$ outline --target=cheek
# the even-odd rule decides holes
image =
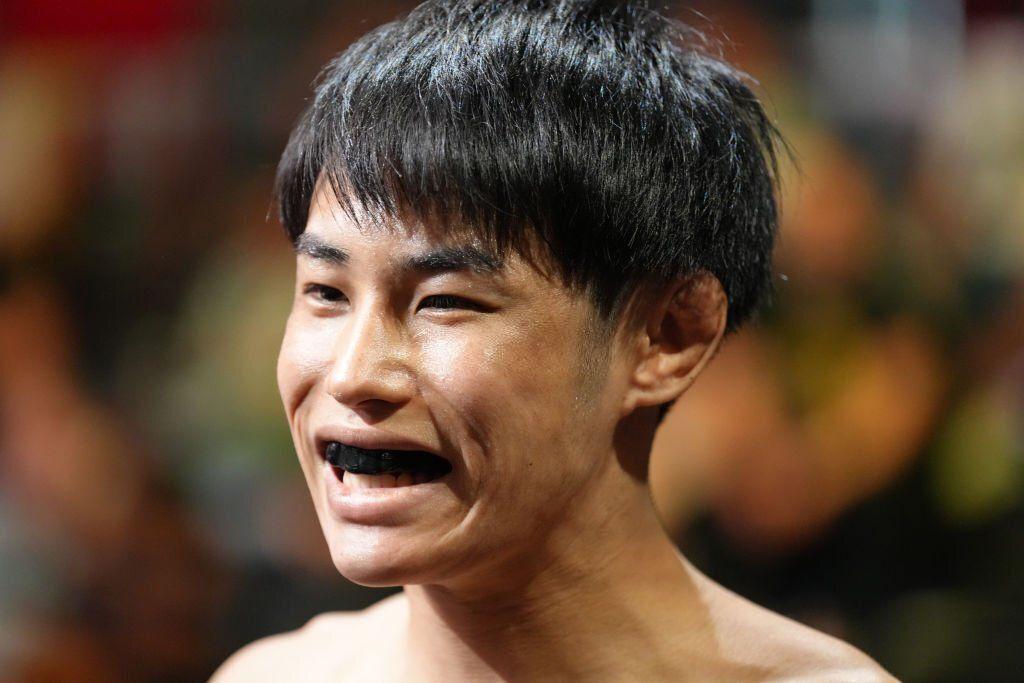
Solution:
[[[488,439],[485,435],[489,424],[485,411],[481,410],[490,371],[488,360],[492,353],[480,339],[458,334],[444,335],[434,334],[420,340],[416,365],[417,383],[424,402],[440,430],[440,438],[464,449],[470,444],[477,443],[486,451]],[[474,458],[466,464],[471,470],[478,464]]]
[[[457,335],[434,335],[419,338],[419,350],[420,356],[418,372],[421,377],[421,384],[427,384],[441,395],[449,397],[457,396],[459,391],[463,390],[466,379],[467,370],[480,367],[482,354],[479,343],[470,338]]]
[[[288,321],[278,358],[277,369],[277,377],[280,394],[287,413],[290,419],[298,407],[324,374],[329,371],[331,352],[331,334],[328,326],[304,324],[292,314]]]
[[[432,339],[421,347],[422,358],[421,367],[435,405],[442,404],[469,432],[461,436],[477,442],[490,457],[487,467],[490,472],[510,473],[529,466],[540,475],[546,463],[534,463],[534,454],[566,447],[560,442],[567,434],[565,422],[571,415],[576,389],[573,372],[576,358],[574,350],[553,343],[550,337],[538,338],[506,332],[502,334]]]

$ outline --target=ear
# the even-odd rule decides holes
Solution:
[[[722,285],[714,275],[703,271],[669,283],[655,299],[645,319],[638,345],[639,354],[624,401],[623,414],[628,414],[637,408],[660,405],[678,398],[692,383],[717,350],[725,331],[727,321],[728,301]]]

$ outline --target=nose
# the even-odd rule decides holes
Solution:
[[[408,351],[396,326],[390,323],[382,311],[368,306],[364,311],[354,311],[346,322],[336,343],[332,368],[327,378],[327,392],[340,403],[370,419],[380,419],[408,402],[415,393],[414,380],[406,362]]]

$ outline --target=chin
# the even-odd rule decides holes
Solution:
[[[340,574],[349,581],[367,587],[389,587],[428,582],[438,577],[429,568],[438,566],[438,559],[429,542],[400,537],[405,536],[400,530],[377,527],[364,527],[356,529],[333,529],[327,536],[332,562]]]

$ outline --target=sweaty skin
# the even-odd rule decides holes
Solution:
[[[512,253],[495,263],[451,256],[480,246],[418,226],[362,227],[341,212],[330,193],[319,192],[297,252],[296,292],[278,364],[278,380],[294,443],[333,560],[341,575],[366,586],[404,585],[404,591],[362,612],[319,615],[298,631],[257,641],[232,656],[213,677],[217,683],[272,681],[745,681],[883,681],[892,679],[859,650],[745,601],[704,576],[682,557],[662,530],[647,489],[646,465],[660,404],[684,392],[717,348],[725,328],[726,300],[713,276],[689,277],[643,299],[615,330],[601,331],[588,300]],[[453,471],[385,510],[346,506],[336,477],[321,455],[324,439],[370,448],[399,448],[431,452],[450,461]]]

